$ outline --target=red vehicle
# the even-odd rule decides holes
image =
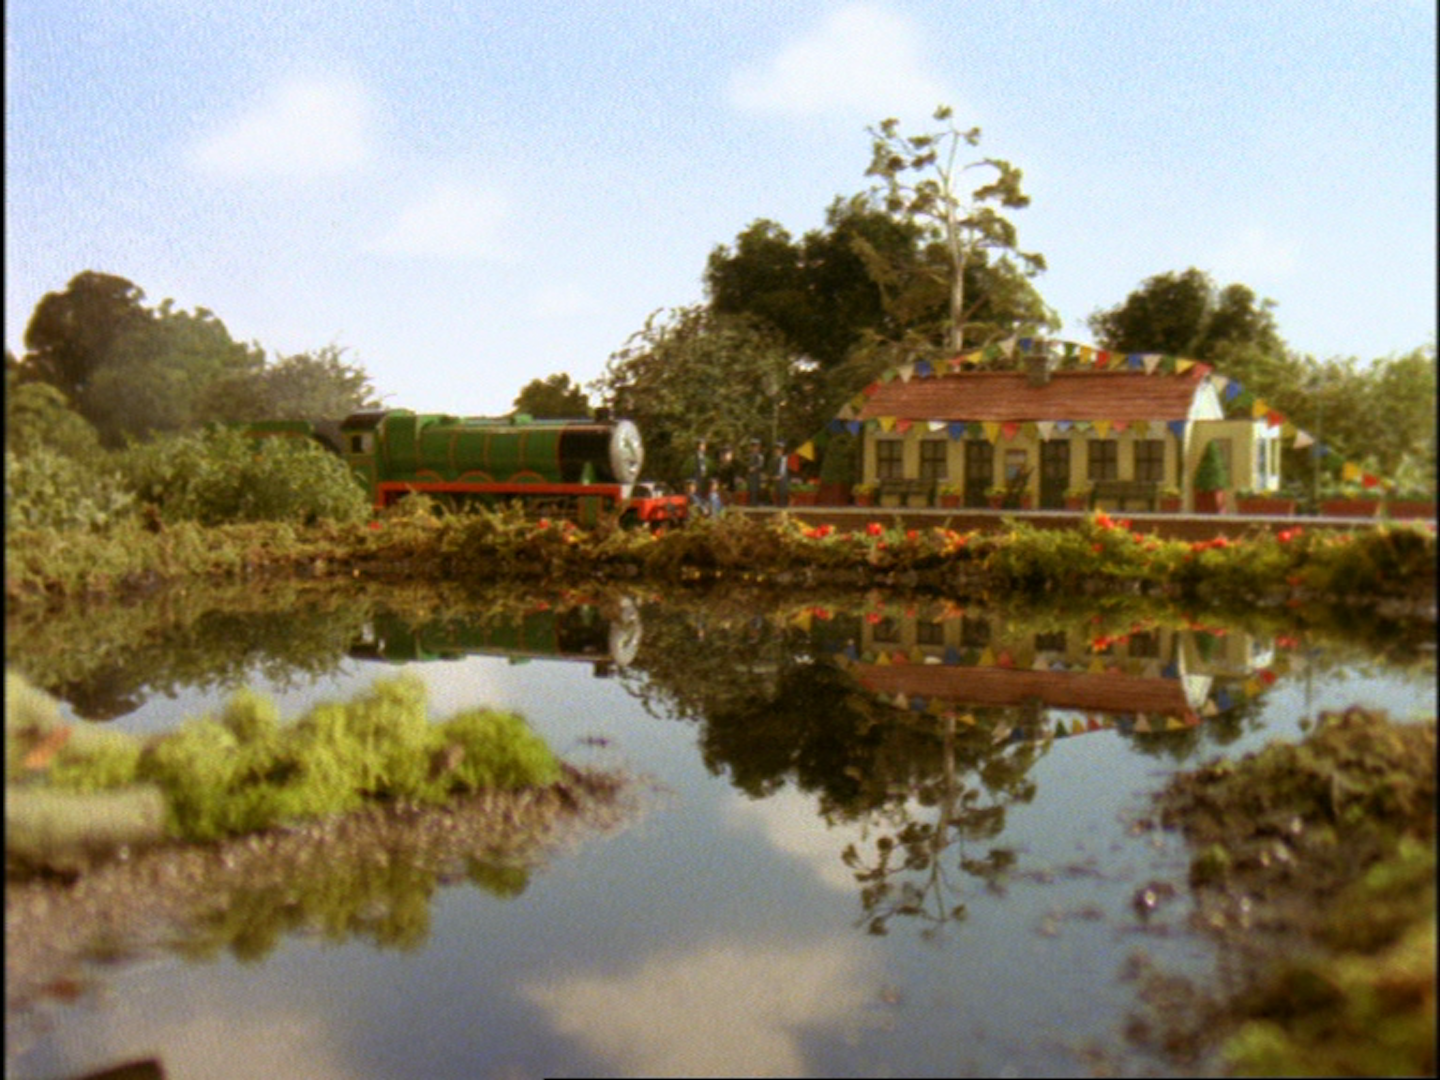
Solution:
[[[623,522],[644,524],[653,528],[668,524],[683,524],[688,518],[689,510],[688,501],[685,495],[670,492],[663,482],[636,482],[632,487],[630,498],[621,516]]]

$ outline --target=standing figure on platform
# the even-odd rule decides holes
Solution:
[[[773,503],[779,507],[788,507],[789,465],[784,441],[776,441],[775,448]]]
[[[747,469],[748,503],[752,506],[761,505],[762,491],[762,484],[765,468],[765,462],[760,440],[756,438],[751,440]]]

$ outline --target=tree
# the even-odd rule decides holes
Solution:
[[[1003,159],[987,158],[961,163],[961,148],[978,146],[981,132],[977,126],[963,131],[954,124],[952,108],[940,105],[933,118],[946,126],[940,130],[914,136],[900,135],[896,118],[885,119],[878,127],[866,128],[872,137],[872,160],[866,174],[881,179],[885,210],[917,225],[942,246],[948,270],[949,304],[945,349],[952,355],[963,350],[965,343],[983,344],[1015,329],[1010,327],[980,324],[975,318],[982,296],[974,299],[967,294],[967,268],[992,252],[999,264],[1030,279],[1046,269],[1043,256],[1018,250],[1016,227],[999,211],[1023,209],[1030,201],[1021,189],[1022,171]],[[987,169],[990,180],[966,193],[961,186],[967,171]]]
[[[894,305],[887,303],[888,282],[877,279],[872,272],[877,259],[888,265],[905,266],[920,258],[920,230],[873,206],[863,195],[848,199],[836,198],[827,211],[825,228],[808,232],[798,243],[775,221],[757,220],[738,236],[733,249],[722,245],[711,252],[704,279],[711,309],[720,314],[750,316],[776,329],[794,350],[827,370],[839,366],[867,333],[896,334]]]
[[[686,476],[686,455],[700,438],[717,445],[741,446],[753,437],[765,439],[802,437],[814,430],[814,421],[795,389],[802,382],[807,366],[795,358],[777,332],[747,317],[718,315],[699,304],[665,313],[654,312],[624,346],[610,357],[604,374],[591,386],[614,413],[634,420],[645,435],[647,466],[653,476],[678,482]]]
[[[258,346],[235,343],[222,321],[202,306],[191,312],[176,310],[168,298],[150,318],[131,327],[111,343],[103,363],[96,370],[79,408],[99,430],[105,446],[119,446],[128,438],[145,439],[159,433],[184,431],[214,417],[208,414],[212,384],[253,376],[263,370],[264,356]]]
[[[1225,374],[1241,380],[1254,372],[1238,369],[1283,358],[1286,349],[1275,322],[1273,300],[1257,300],[1252,289],[1235,283],[1218,290],[1209,275],[1193,267],[1180,273],[1168,272],[1149,277],[1118,306],[1093,312],[1087,321],[1101,348],[1124,352],[1151,352],[1201,360],[1225,367]]]
[[[5,402],[5,449],[21,456],[43,447],[73,458],[92,461],[100,451],[98,433],[71,405],[59,388],[44,382],[20,382],[13,369],[7,367]]]
[[[338,419],[360,410],[376,408],[381,404],[363,367],[343,361],[344,349],[332,344],[311,353],[298,353],[255,368],[241,369],[210,384],[199,408],[204,420],[237,421],[320,418]]]
[[[26,355],[21,362],[22,381],[41,381],[56,387],[74,404],[83,409],[95,372],[111,359],[114,343],[148,322],[152,315],[141,305],[145,293],[125,278],[86,270],[72,278],[64,291],[47,293],[37,305],[25,332]]]
[[[591,406],[588,396],[580,386],[572,384],[568,374],[558,373],[541,380],[533,380],[523,388],[514,400],[515,411],[537,418],[551,418],[556,419],[586,417],[591,416]]]

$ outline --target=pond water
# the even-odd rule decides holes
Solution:
[[[1179,616],[1080,610],[1019,613],[907,596],[662,598],[646,594],[474,597],[408,592],[403,603],[372,593],[233,597],[8,628],[6,663],[66,699],[69,715],[150,733],[217,708],[243,682],[272,695],[287,717],[404,673],[423,679],[435,718],[483,703],[517,710],[571,763],[621,768],[646,779],[641,809],[618,830],[582,836],[507,889],[461,881],[421,894],[410,935],[392,944],[363,933],[337,939],[275,928],[191,959],[178,947],[84,971],[80,991],[7,1004],[7,1077],[63,1078],[132,1058],[158,1058],[169,1077],[461,1078],[607,1075],[1052,1076],[1175,1072],[1131,1036],[1141,1005],[1130,971],[1138,953],[1169,970],[1203,976],[1216,964],[1211,945],[1187,928],[1186,853],[1178,838],[1131,828],[1172,771],[1302,734],[1306,717],[1360,703],[1406,718],[1434,714],[1433,626],[1357,628],[1350,638],[1268,616],[1245,626]],[[1143,916],[1132,900],[1153,881],[1174,882],[1176,899]]]

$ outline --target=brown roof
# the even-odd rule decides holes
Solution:
[[[1198,365],[1183,373],[1169,374],[1130,371],[1086,370],[1054,372],[1045,386],[1031,387],[1024,372],[974,371],[892,381],[880,384],[858,412],[858,420],[886,417],[917,420],[1020,421],[1101,420],[1124,422],[1186,420],[1207,370]]]
[[[860,683],[872,692],[937,698],[960,706],[980,707],[1024,704],[1028,700],[1039,699],[1045,706],[1108,713],[1182,714],[1190,711],[1183,686],[1179,679],[1134,676],[1116,672],[1056,672],[1019,668],[981,667],[921,664],[877,665],[860,663],[853,668]]]

